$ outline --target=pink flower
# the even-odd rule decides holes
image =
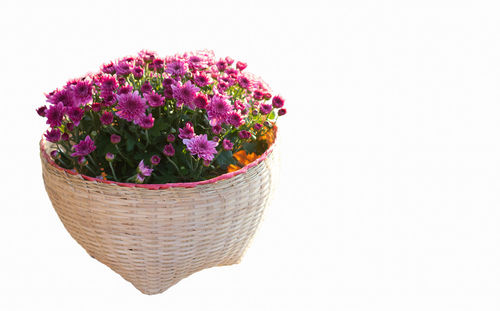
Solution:
[[[210,80],[208,76],[206,74],[202,73],[199,73],[194,76],[194,80],[195,84],[199,86],[199,87],[203,87],[208,85],[210,84]]]
[[[75,86],[74,84],[71,88],[76,101],[79,104],[85,104],[92,100],[92,87],[89,81],[78,81]]]
[[[109,153],[106,153],[105,158],[107,161],[112,162],[115,158],[115,154],[111,153],[107,152]]]
[[[212,126],[225,122],[229,112],[232,110],[232,106],[226,100],[223,96],[219,95],[214,95],[210,101],[207,107],[207,111],[208,117]]]
[[[143,69],[140,67],[134,67],[132,71],[133,75],[136,80],[141,79],[143,76]]]
[[[206,95],[202,93],[200,93],[193,99],[193,103],[197,108],[201,109],[205,109],[206,108],[208,104],[208,100]]]
[[[200,89],[192,84],[191,81],[187,81],[185,84],[179,87],[175,85],[172,85],[173,95],[176,100],[177,98],[177,105],[179,108],[182,104],[186,104],[190,109],[194,109],[193,101],[196,95],[196,92],[200,90]]]
[[[166,145],[165,146],[163,150],[163,154],[166,156],[174,156],[175,154],[175,150],[172,144],[170,143]]]
[[[153,155],[150,160],[151,164],[154,165],[158,165],[160,163],[161,159],[158,155]]]
[[[227,150],[232,150],[232,149],[234,145],[230,140],[226,139],[224,139],[222,143],[224,149]]]
[[[50,125],[52,127],[56,127],[61,126],[65,111],[65,108],[62,102],[59,102],[49,108],[46,114],[47,118],[47,122],[46,123]]]
[[[183,75],[186,73],[186,65],[183,61],[179,60],[173,60],[175,61],[169,62],[166,66],[166,72],[171,74],[174,75],[182,76]]]
[[[286,114],[287,112],[288,111],[284,108],[280,109],[278,112],[278,116],[282,116]]]
[[[167,137],[167,141],[170,142],[174,142],[175,140],[175,135],[173,134],[169,134]]]
[[[238,79],[238,84],[243,88],[248,89],[250,85],[250,81],[247,77],[243,76],[240,76]]]
[[[42,106],[36,109],[37,114],[42,117],[45,117],[46,115],[47,108],[44,104],[44,106]]]
[[[144,160],[141,160],[138,166],[137,170],[138,174],[144,177],[147,176],[151,176],[151,175],[154,169],[150,168],[144,164]]]
[[[113,144],[117,144],[120,143],[121,139],[121,136],[114,134],[112,134],[110,138],[110,142]]]
[[[279,95],[275,96],[274,95],[272,102],[274,108],[282,108],[284,104],[284,99]]]
[[[150,80],[146,80],[142,86],[141,85],[141,89],[140,89],[143,94],[150,93],[154,90],[153,89],[149,81]]]
[[[81,109],[77,107],[70,107],[68,111],[68,116],[73,123],[77,126],[78,126],[84,114],[84,111]]]
[[[233,111],[228,114],[227,119],[226,121],[230,124],[236,128],[237,128],[245,123],[242,117],[238,112],[234,111]]]
[[[263,126],[263,125],[259,123],[255,123],[253,128],[257,131],[259,131]]]
[[[273,109],[272,105],[268,104],[262,104],[260,107],[260,112],[265,115],[269,114],[272,110]]]
[[[164,105],[164,100],[166,99],[162,96],[153,91],[149,94],[145,94],[144,96],[146,100],[147,100],[150,107],[159,107]]]
[[[73,148],[75,152],[70,155],[74,157],[82,156],[82,157],[87,155],[94,151],[96,148],[93,140],[87,135],[86,137],[77,144],[73,146]]]
[[[125,61],[120,61],[119,63],[114,66],[116,71],[117,75],[121,75],[126,76],[131,73],[130,65]]]
[[[236,64],[237,69],[241,71],[243,71],[247,66],[247,64],[242,62],[238,61]]]
[[[217,154],[217,150],[215,148],[218,144],[218,143],[207,139],[207,134],[197,135],[190,139],[183,139],[183,143],[185,144],[187,148],[193,156],[196,155],[200,158],[209,161],[213,160],[215,154]]]
[[[142,115],[144,115],[146,109],[146,105],[145,100],[141,97],[137,91],[127,94],[117,95],[118,101],[117,107],[118,111],[116,112],[117,116],[128,121],[139,121]]]
[[[104,112],[103,112],[101,117],[100,120],[103,125],[109,125],[113,123],[113,118],[114,116],[112,112],[106,111]]]
[[[227,68],[227,62],[226,64],[225,60],[221,59],[218,61],[217,61],[215,65],[216,65],[218,70],[222,72],[223,71]]]
[[[193,137],[194,137],[194,129],[191,122],[187,122],[184,128],[179,128],[179,138],[182,139],[189,139]]]
[[[137,124],[143,128],[145,129],[149,129],[153,127],[154,125],[154,121],[155,119],[153,118],[151,113],[148,115],[143,116],[138,120]]]
[[[56,129],[47,130],[47,131],[44,135],[47,140],[47,141],[51,142],[56,143],[60,140],[61,136],[61,131],[60,133],[59,129],[55,128]]]
[[[243,130],[238,133],[239,138],[243,139],[247,139],[251,137],[251,133],[245,130]]]

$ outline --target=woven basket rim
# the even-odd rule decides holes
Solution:
[[[173,188],[193,188],[197,186],[215,183],[219,181],[229,179],[244,173],[249,169],[259,164],[267,158],[272,152],[276,143],[276,139],[270,147],[261,155],[256,160],[233,172],[223,174],[210,179],[193,182],[170,183],[160,184],[140,184],[119,182],[101,179],[85,175],[62,167],[55,163],[47,153],[45,149],[45,139],[42,135],[39,145],[41,154],[48,163],[57,169],[71,175],[79,176],[85,180],[100,183],[116,185],[122,187],[137,188],[141,188],[153,190]],[[275,137],[277,137],[277,129],[276,125],[274,129],[275,133]]]

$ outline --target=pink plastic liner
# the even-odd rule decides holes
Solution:
[[[143,188],[153,190],[173,188],[193,188],[199,185],[209,184],[234,177],[245,172],[249,169],[257,165],[266,159],[273,150],[275,144],[273,144],[257,159],[236,171],[228,173],[206,180],[194,182],[178,183],[154,184],[145,184],[125,183],[107,180],[100,179],[81,174],[61,167],[53,161],[51,157],[46,153],[44,143],[45,139],[42,137],[40,144],[40,150],[43,156],[51,165],[60,170],[72,175],[79,175],[85,180],[108,184],[114,184],[120,186],[134,188]]]

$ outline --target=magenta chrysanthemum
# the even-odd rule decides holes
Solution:
[[[220,124],[226,121],[228,114],[232,109],[232,107],[226,100],[223,96],[218,95],[214,95],[210,101],[207,107],[207,112],[209,120],[212,125]]]
[[[224,139],[222,143],[223,148],[226,150],[232,150],[232,149],[234,145],[230,140],[226,139]]]
[[[96,148],[96,147],[93,140],[87,135],[86,137],[77,144],[73,146],[73,148],[75,152],[70,155],[73,157],[85,156],[93,152]]]
[[[60,102],[54,105],[53,105],[48,109],[46,113],[47,121],[46,123],[50,125],[52,127],[56,127],[61,126],[65,111],[65,108],[62,102]]]
[[[274,96],[272,101],[274,109],[275,108],[282,108],[284,105],[284,99],[279,95],[275,96]]]
[[[199,91],[199,88],[195,86],[190,82],[192,81],[187,81],[184,85],[180,86],[178,86],[172,85],[173,95],[176,100],[177,98],[177,106],[181,106],[183,104],[187,105],[189,108],[194,109],[193,101],[196,95],[196,92]]]
[[[195,84],[199,86],[199,87],[203,87],[208,85],[210,84],[210,80],[208,76],[206,74],[202,73],[199,73],[195,75],[194,80]]]
[[[115,65],[115,68],[117,75],[121,75],[125,76],[131,73],[131,69],[129,64],[125,61],[120,61],[119,63]]]
[[[72,107],[68,109],[67,113],[70,120],[77,126],[78,126],[84,114],[84,111],[80,108],[76,107]]]
[[[155,119],[153,118],[151,113],[148,115],[143,116],[138,120],[137,124],[143,128],[145,129],[149,129],[153,127],[154,125],[154,121]]]
[[[242,117],[238,112],[234,111],[233,111],[229,113],[227,117],[227,123],[228,123],[236,128],[237,128],[244,124],[244,121]]]
[[[61,132],[58,130],[60,129],[50,129],[52,130],[47,130],[47,131],[44,135],[47,140],[47,141],[55,143],[59,141],[61,138]]]
[[[137,91],[134,92],[117,96],[118,100],[117,109],[119,110],[116,112],[117,116],[128,121],[139,121],[141,116],[145,114],[146,106],[145,100],[141,97]]]
[[[218,143],[207,139],[207,134],[197,135],[190,139],[184,139],[183,142],[192,155],[195,155],[202,159],[209,161],[213,160],[215,154],[217,154],[216,145],[217,147]]]
[[[208,100],[206,95],[200,93],[193,99],[193,103],[196,107],[200,109],[204,109],[206,108],[208,104]]]
[[[118,84],[116,80],[113,76],[105,76],[101,78],[100,82],[101,92],[105,92],[106,91],[110,92],[115,91],[118,86]]]
[[[175,154],[175,150],[172,144],[170,143],[166,145],[165,146],[163,150],[163,154],[166,156],[174,156]]]
[[[74,94],[70,90],[65,88],[65,89],[58,91],[57,91],[50,95],[47,95],[47,101],[55,105],[59,103],[63,103],[63,106],[68,107],[74,106],[76,102],[75,99]]]
[[[114,116],[112,112],[106,111],[104,112],[103,112],[101,117],[100,120],[103,125],[109,125],[113,123],[113,118]]]
[[[194,137],[194,129],[191,123],[189,122],[187,122],[184,128],[179,128],[179,138],[182,139],[189,139],[193,137]]]
[[[181,76],[185,74],[186,72],[186,65],[183,61],[179,60],[172,60],[174,61],[170,62],[166,65],[166,69],[165,71],[170,74],[175,75]]]
[[[265,115],[269,114],[272,110],[273,109],[272,105],[268,104],[262,104],[260,107],[260,112]]]
[[[147,176],[151,176],[151,175],[154,169],[150,168],[144,164],[144,160],[141,160],[138,166],[137,170],[138,174],[142,175],[143,177]]]
[[[85,104],[91,101],[92,99],[92,86],[90,82],[86,81],[80,81],[78,82],[72,86],[72,91],[74,96],[77,103],[78,104]]]
[[[165,98],[155,92],[153,92],[149,94],[145,94],[144,96],[148,103],[150,107],[159,107],[164,105],[164,102]]]

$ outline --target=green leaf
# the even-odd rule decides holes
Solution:
[[[226,168],[231,164],[235,164],[236,161],[235,160],[233,157],[232,151],[228,150],[224,150],[220,152],[215,161],[219,166],[225,169]]]

